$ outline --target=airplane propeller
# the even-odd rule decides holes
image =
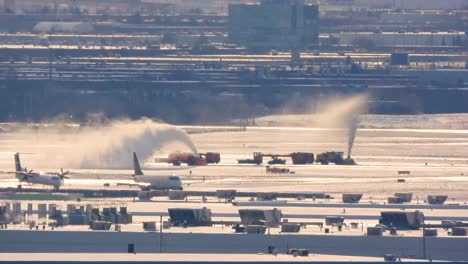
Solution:
[[[22,173],[21,172],[21,176],[22,176],[20,180],[21,182],[25,181],[29,181],[28,180],[30,176],[28,174]]]
[[[64,173],[63,168],[61,168],[60,173],[55,174],[63,181],[65,179],[71,179],[65,175],[69,174],[70,171],[67,171],[65,172]]]
[[[35,170],[32,170],[28,171],[28,168],[25,167],[24,170],[24,172],[20,171],[19,173],[20,173],[28,174],[28,176],[31,176],[31,173]]]
[[[28,178],[30,178],[33,171],[34,170],[30,170],[29,173],[26,167],[24,170],[24,172],[20,171],[16,173],[18,173],[22,176],[20,180],[21,181],[26,181],[30,179]]]

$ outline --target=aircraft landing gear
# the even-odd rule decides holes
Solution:
[[[17,187],[18,190],[21,190],[22,189],[22,185],[20,183]]]

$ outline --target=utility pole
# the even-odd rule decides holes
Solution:
[[[51,82],[52,78],[52,58],[53,56],[51,48],[49,46],[49,79]]]
[[[425,229],[425,217],[423,214],[423,242],[422,240],[423,244],[423,259],[426,259],[426,236],[425,232],[426,234]]]
[[[163,230],[163,220],[162,220],[163,218],[161,214],[160,219],[160,230],[159,245],[159,253],[162,253],[162,246]]]

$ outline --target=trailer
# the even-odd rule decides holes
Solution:
[[[215,152],[208,152],[204,153],[200,153],[199,155],[203,158],[204,158],[206,163],[209,164],[217,164],[221,161],[220,154],[221,153]]]
[[[202,166],[208,164],[218,164],[221,160],[220,153],[215,152],[197,153],[197,154],[186,152],[173,152],[168,155],[168,158],[159,158],[154,160],[157,162],[164,162],[171,163],[175,166],[179,166],[184,163],[188,164],[190,166]]]
[[[313,153],[301,152],[295,152],[288,155],[291,157],[291,158],[294,165],[298,165],[313,164],[314,162],[314,155]]]
[[[244,159],[238,160],[238,164],[255,164],[259,165],[259,164],[263,163],[263,157],[269,157],[272,159],[268,161],[268,165],[282,165],[286,164],[286,158],[291,158],[293,164],[298,165],[313,164],[314,160],[314,154],[305,152],[296,152],[288,154],[272,154],[257,152],[253,152],[253,159]]]

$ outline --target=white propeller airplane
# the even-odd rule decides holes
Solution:
[[[24,170],[21,166],[20,160],[19,153],[15,153],[14,156],[15,163],[15,167],[16,171],[8,173],[15,173],[16,177],[20,183],[18,186],[19,190],[22,186],[21,183],[25,182],[33,184],[39,184],[44,185],[53,186],[55,190],[58,190],[63,184],[64,179],[70,179],[65,175],[69,174],[69,171],[63,172],[63,167],[59,173],[36,173],[32,170],[28,171],[25,167]]]
[[[149,185],[142,188],[146,189],[163,189],[183,190],[181,179],[177,176],[144,176],[139,163],[137,156],[135,152],[133,152],[133,157],[134,173],[132,176],[135,182],[139,182],[148,184]]]

